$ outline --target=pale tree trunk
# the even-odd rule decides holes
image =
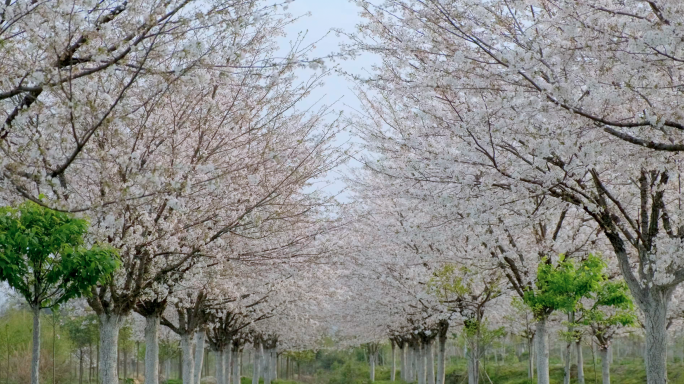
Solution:
[[[259,384],[259,380],[262,362],[261,363],[262,347],[261,343],[255,343],[254,348],[253,369],[252,384]]]
[[[145,380],[144,384],[159,384],[159,354],[158,331],[160,320],[159,316],[156,315],[146,316],[145,337]]]
[[[445,384],[445,373],[446,351],[446,343],[447,339],[446,332],[442,333],[441,332],[438,338],[437,370],[436,384]]]
[[[533,338],[529,338],[527,339],[528,349],[528,378],[533,380],[534,376],[534,363],[535,359],[534,352],[534,340]]]
[[[643,310],[646,339],[646,351],[645,358],[647,378],[647,384],[667,384],[667,334],[666,329],[667,321],[666,317],[667,311],[667,299],[663,296],[652,298],[658,293],[653,293],[651,302],[645,307],[649,310]]]
[[[262,375],[264,379],[264,384],[270,384],[271,382],[271,357],[270,359],[271,349],[266,347],[263,351],[262,359],[263,363],[263,373]]]
[[[417,382],[415,383],[420,383],[420,365],[419,365],[421,358],[419,346],[417,346],[412,349],[412,381]]]
[[[224,382],[226,384],[231,384],[232,380],[231,376],[232,372],[232,366],[231,368],[232,358],[232,346],[229,344],[222,352],[223,366],[224,372],[223,370]]]
[[[426,384],[426,369],[424,349],[423,343],[419,343],[417,347],[415,352],[417,357],[417,372],[418,376],[417,380],[418,384]]]
[[[408,382],[413,382],[414,380],[414,368],[413,347],[409,345],[407,345],[406,350],[406,375],[405,380]]]
[[[194,374],[194,333],[185,333],[181,335],[180,342],[182,354],[182,378],[183,384],[193,384]]]
[[[585,384],[585,379],[583,367],[583,354],[582,350],[581,339],[580,339],[575,342],[577,359],[578,384]]]
[[[410,382],[414,382],[416,377],[415,372],[416,367],[415,358],[415,351],[413,346],[409,346],[407,350],[407,381]]]
[[[542,318],[536,322],[536,331],[535,336],[536,346],[535,350],[537,361],[537,384],[549,384],[549,362],[548,339],[546,325],[546,318]]]
[[[573,346],[573,343],[570,339],[566,344],[565,362],[564,379],[564,384],[570,384],[571,375],[571,371],[572,355],[571,350]],[[573,334],[574,312],[570,312],[568,315],[568,319],[569,323],[567,331],[569,336]]]
[[[202,371],[204,355],[205,333],[204,329],[201,329],[195,333],[195,353],[194,364],[195,362],[194,371],[194,384],[201,384]]]
[[[99,378],[100,384],[118,384],[117,356],[118,348],[118,341],[119,331],[123,320],[122,316],[114,314],[109,315],[103,314],[99,316],[100,324],[100,330],[99,351],[98,355],[99,363]]]
[[[232,353],[231,369],[232,379],[233,384],[240,384],[240,379],[241,375],[240,368],[241,364],[240,353],[239,348],[234,347]]]
[[[427,384],[435,384],[434,356],[433,353],[433,342],[431,339],[425,346],[426,361],[427,371]]]
[[[171,360],[167,358],[164,363],[164,371],[165,381],[169,380],[170,379],[171,371]]]
[[[603,348],[602,345],[599,349],[599,353],[601,358],[602,372],[602,384],[610,384],[610,367],[609,350],[610,346]]]
[[[232,345],[228,344],[223,350],[221,356],[223,360],[223,380],[224,384],[230,384],[232,381],[231,374],[232,370],[230,365],[233,360],[233,354]]]
[[[567,341],[565,349],[564,370],[564,384],[570,384],[570,380],[571,356],[571,351],[572,343]]]
[[[39,375],[40,353],[40,330],[41,326],[40,319],[40,307],[36,307],[32,309],[33,313],[33,339],[32,352],[31,375],[31,384],[39,384]]]
[[[216,353],[215,369],[216,371],[215,376],[216,380],[216,384],[225,384],[224,380],[224,376],[225,372],[224,367],[223,351],[221,350],[217,350]]]
[[[400,357],[400,376],[403,381],[407,381],[406,368],[406,345],[407,344],[404,343],[400,344],[400,351],[399,349]]]
[[[271,362],[272,360],[271,367],[271,375],[272,381],[274,381],[278,379],[278,361],[276,348],[273,348],[271,354]]]
[[[373,382],[375,381],[375,355],[371,350],[371,353],[369,353],[370,377],[370,381]]]
[[[467,366],[468,380],[468,384],[478,384],[479,380],[479,347],[476,340],[471,343],[470,347],[467,352]]]
[[[391,341],[391,355],[392,353],[391,360],[391,364],[390,381],[394,382],[395,381],[396,367],[396,343],[393,341]]]

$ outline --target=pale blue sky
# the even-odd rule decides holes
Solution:
[[[311,15],[301,17],[299,21],[288,28],[287,32],[288,36],[283,40],[283,46],[287,47],[290,40],[295,39],[300,32],[307,32],[305,43],[312,43],[326,36],[323,40],[316,44],[315,56],[325,56],[339,51],[339,44],[347,39],[342,35],[338,36],[334,33],[327,33],[332,29],[340,29],[353,33],[357,24],[362,20],[359,14],[359,8],[347,0],[296,0],[289,5],[288,12],[295,16],[310,14]],[[343,110],[346,116],[354,109],[358,109],[359,104],[356,96],[351,89],[353,85],[341,75],[333,74],[325,79],[325,86],[319,89],[310,96],[309,100],[313,102],[321,98],[321,103],[330,104],[335,103],[334,109]],[[357,74],[363,73],[370,68],[375,60],[371,56],[365,55],[352,60],[338,60],[329,63],[329,66],[337,65],[345,71]],[[344,187],[344,183],[340,182],[338,172],[344,172],[350,166],[359,166],[352,163],[328,176],[327,181],[333,182],[326,190],[330,193],[338,194]],[[339,142],[344,142],[350,139],[349,135],[344,134],[339,137]],[[302,71],[301,76],[307,76],[306,71]],[[340,200],[346,200],[344,193]]]

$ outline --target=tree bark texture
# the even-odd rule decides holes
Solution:
[[[391,361],[390,381],[394,382],[395,381],[396,367],[396,344],[392,339],[391,344],[391,355],[392,353],[391,360]]]
[[[114,314],[102,314],[99,316],[100,324],[100,336],[98,356],[99,370],[98,372],[100,384],[118,384],[118,379],[117,360],[119,331],[123,320],[122,316]]]
[[[33,339],[32,352],[31,375],[31,384],[39,384],[39,376],[40,354],[40,329],[41,325],[40,318],[40,307],[36,307],[32,309],[33,313]]]
[[[537,384],[549,384],[549,361],[548,340],[548,336],[546,326],[546,319],[542,318],[537,321],[536,325],[535,342],[536,346],[535,350],[537,363]]]
[[[195,341],[193,333],[185,333],[180,336],[180,340],[182,356],[182,380],[184,384],[193,384],[194,374],[194,343]]]
[[[145,380],[144,384],[159,384],[159,350],[158,331],[160,323],[160,319],[158,315],[146,316],[145,337]]]
[[[194,375],[193,384],[200,384],[201,382],[204,354],[205,336],[205,332],[202,328],[196,332],[195,337]]]
[[[435,384],[435,373],[434,364],[433,343],[433,339],[425,344],[426,363],[427,371],[427,384]]]
[[[602,373],[602,384],[610,384],[610,369],[609,346],[606,348],[599,347],[599,354],[601,359]]]
[[[261,359],[262,351],[262,347],[261,343],[256,343],[254,346],[255,352],[254,350],[253,367],[252,384],[259,384],[259,380],[262,363]]]
[[[577,361],[577,366],[578,384],[585,384],[585,379],[583,367],[584,362],[583,357],[582,347],[581,343],[581,339],[575,342]]]
[[[446,353],[446,340],[447,342],[446,331],[443,336],[440,332],[438,339],[437,369],[436,384],[445,384],[445,375]]]
[[[241,354],[239,348],[234,346],[232,351],[231,362],[231,372],[232,380],[231,378],[233,384],[240,384],[240,380],[241,374],[240,370],[241,366],[241,358],[240,360]]]

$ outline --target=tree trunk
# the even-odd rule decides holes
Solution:
[[[224,380],[225,375],[224,360],[224,356],[223,358],[224,351],[222,350],[217,350],[216,353],[216,384],[226,384]]]
[[[427,371],[427,384],[435,384],[434,356],[433,351],[433,342],[431,339],[425,346],[426,363]]]
[[[602,370],[602,384],[610,384],[610,364],[609,353],[608,353],[610,346],[609,346],[604,349],[603,347],[599,347],[599,353],[601,358]]]
[[[261,343],[255,343],[254,348],[253,371],[252,384],[259,384],[260,370],[262,364],[261,357],[263,352]]]
[[[285,365],[286,363],[285,371],[285,378],[286,380],[290,380],[291,378],[291,364],[289,354],[286,358],[286,359]]]
[[[271,369],[271,377],[272,381],[274,381],[278,379],[278,358],[276,349],[275,347],[271,349],[271,362],[272,360]]]
[[[479,348],[477,336],[470,344],[467,354],[467,366],[468,380],[468,384],[478,384],[479,380]]]
[[[585,384],[585,379],[583,367],[583,354],[582,350],[581,339],[580,339],[575,342],[577,359],[577,372],[578,384]]]
[[[229,343],[224,350],[223,353],[224,378],[225,384],[231,384],[232,378],[231,380],[232,370],[231,364],[232,362],[232,347]]]
[[[529,338],[527,339],[528,349],[528,378],[533,380],[534,376],[534,340],[533,338]]]
[[[178,379],[181,380],[182,380],[183,376],[183,356],[182,349],[178,356]]]
[[[159,384],[159,352],[158,331],[160,323],[160,319],[158,315],[146,316],[145,337],[145,372],[144,370],[145,380],[144,384]]]
[[[546,318],[542,318],[536,322],[536,331],[535,336],[536,346],[535,350],[537,361],[537,384],[549,384],[549,362],[548,337],[546,327]]]
[[[417,372],[418,376],[417,380],[418,384],[426,384],[426,369],[424,349],[423,343],[418,344],[416,349],[415,354],[417,358]]]
[[[572,353],[571,348],[573,347],[573,343],[570,339],[566,344],[565,359],[564,382],[564,384],[570,384],[571,376],[571,370],[570,372],[572,361],[572,357],[571,359]],[[567,328],[568,335],[573,335],[574,311],[568,313],[568,318],[569,324]]]
[[[231,363],[232,369],[232,384],[240,384],[240,380],[241,374],[240,369],[241,365],[240,356],[240,352],[238,347],[234,346],[232,353],[232,359]]]
[[[419,356],[418,349],[415,345],[411,349],[411,363],[410,374],[411,372],[410,381],[413,382],[418,382],[419,378],[419,367],[418,363],[419,361]]]
[[[118,341],[119,331],[123,320],[122,316],[114,314],[102,314],[99,316],[100,324],[100,335],[98,357],[99,371],[98,369],[99,384],[118,384],[117,358],[118,348]]]
[[[84,353],[83,352],[83,348],[80,348],[79,351],[80,351],[79,356],[79,384],[83,384],[83,357]]]
[[[271,349],[269,348],[264,348],[262,357],[263,365],[263,373],[262,375],[264,379],[264,384],[271,384]]]
[[[126,381],[128,377],[128,362],[129,364],[127,353],[127,349],[125,348],[123,352],[123,372],[124,374],[123,379],[123,383],[126,383]]]
[[[445,375],[446,353],[446,345],[447,337],[446,331],[439,334],[438,339],[437,369],[436,384],[445,384]]]
[[[370,381],[373,382],[375,381],[375,353],[371,351],[369,354],[369,360],[370,370],[369,368],[370,374]]]
[[[182,380],[183,384],[193,384],[194,374],[194,333],[185,333],[181,335],[181,341],[180,341],[182,353]]]
[[[399,345],[399,362],[400,368],[399,366],[400,372],[400,376],[401,380],[406,381],[405,372],[405,346],[402,342]]]
[[[88,368],[88,382],[89,384],[92,382],[93,370],[92,362],[93,360],[93,350],[92,345],[93,344],[89,343]],[[97,347],[97,351],[96,356],[97,354],[96,360],[98,360],[96,364],[95,371],[99,372],[99,343]],[[95,375],[99,377],[99,373]]]
[[[646,350],[645,359],[647,378],[647,384],[667,384],[667,334],[666,330],[667,320],[666,316],[667,312],[667,300],[663,297],[654,297],[658,293],[652,293],[650,302],[645,306],[647,310],[643,310],[646,339]]]
[[[32,352],[31,375],[31,384],[39,384],[39,375],[40,353],[40,308],[36,307],[32,308],[33,314],[33,339]]]
[[[412,347],[408,344],[406,344],[406,349],[405,351],[406,355],[405,359],[406,359],[405,363],[406,365],[405,367],[406,371],[404,380],[409,383],[412,382]]]
[[[390,377],[390,381],[394,382],[395,381],[396,367],[396,344],[392,339],[391,344],[391,366]]]
[[[204,329],[201,329],[195,333],[195,346],[194,369],[194,375],[193,384],[200,384],[201,382],[203,363],[204,355],[205,333]]]
[[[570,374],[571,374],[570,370],[571,366],[571,351],[572,343],[567,341],[565,349],[564,370],[564,384],[570,384],[570,378],[571,380]]]

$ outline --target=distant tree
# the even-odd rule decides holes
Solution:
[[[623,328],[633,326],[637,323],[634,303],[627,284],[623,280],[617,281],[608,280],[601,283],[592,298],[582,301],[578,307],[576,323],[579,326],[585,326],[594,337],[598,347],[602,365],[602,384],[610,384],[610,367],[609,350],[614,336]]]
[[[479,382],[480,360],[489,344],[502,335],[502,329],[488,329],[485,317],[485,312],[492,302],[503,294],[502,285],[503,278],[498,271],[483,273],[479,273],[466,267],[458,267],[453,264],[447,264],[434,273],[434,277],[427,284],[431,292],[445,305],[448,312],[457,315],[462,318],[463,334],[468,347],[468,384],[475,384]],[[443,355],[438,358],[443,360]]]
[[[538,322],[542,323],[555,311],[561,311],[567,313],[574,312],[583,298],[590,297],[597,291],[601,282],[605,280],[604,270],[605,264],[599,257],[591,255],[576,265],[573,260],[561,255],[557,264],[553,264],[548,258],[538,265],[537,276],[534,289],[525,292],[523,300],[532,310]],[[548,346],[543,332],[538,332],[537,353],[545,355],[537,362],[544,362],[547,366],[538,368],[538,374],[548,376]]]
[[[83,380],[83,364],[85,349],[97,341],[98,337],[97,320],[96,315],[90,315],[86,316],[81,316],[67,320],[64,325],[65,328],[78,353],[79,363],[79,369],[78,380],[79,384],[82,384]]]
[[[96,245],[89,248],[84,245],[84,237],[88,228],[88,222],[68,214],[50,210],[29,201],[17,207],[0,207],[0,280],[5,281],[25,299],[33,312],[33,347],[31,384],[39,384],[40,324],[40,310],[44,308],[54,308],[71,299],[87,294],[93,285],[108,278],[118,266],[117,252],[112,248]]]

